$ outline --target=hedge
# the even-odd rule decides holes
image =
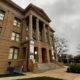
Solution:
[[[74,65],[70,65],[67,69],[67,72],[78,73],[80,73],[80,65],[76,64],[72,64]]]

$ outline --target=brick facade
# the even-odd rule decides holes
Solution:
[[[32,63],[30,58],[29,57],[30,49],[29,44],[30,46],[29,42],[30,44],[30,39],[33,39],[34,43],[34,52],[33,54],[35,62],[42,64],[43,63],[51,63],[53,59],[51,58],[55,56],[53,55],[52,54],[52,47],[54,52],[54,48],[53,46],[54,42],[53,41],[54,37],[53,35],[54,31],[51,29],[49,25],[50,21],[49,17],[46,14],[43,10],[37,7],[32,4],[31,4],[24,10],[18,6],[14,3],[9,0],[0,0],[0,10],[4,11],[5,15],[4,14],[4,19],[2,20],[0,20],[1,33],[0,34],[0,73],[2,73],[6,72],[8,65],[9,67],[8,62],[11,62],[11,65],[10,66],[14,67],[18,66],[22,66],[24,67],[24,71],[30,70],[28,68],[32,69],[31,68],[32,66],[31,62]],[[17,59],[12,59],[8,59],[10,52],[10,47],[11,49],[13,48],[15,49],[14,53],[15,55],[17,53],[15,48],[18,48],[19,50],[19,52],[17,56]],[[19,41],[15,41],[18,40],[19,36],[16,34],[18,36],[16,40],[11,40],[12,34],[12,32],[16,32],[16,33],[20,34],[20,39]],[[13,25],[13,24],[15,17],[19,19],[20,20],[20,24],[16,23],[21,26],[19,27],[17,27]],[[14,57],[16,58],[16,55]],[[14,38],[14,35],[13,36]]]

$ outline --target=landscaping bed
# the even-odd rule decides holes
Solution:
[[[1,73],[0,78],[3,77],[9,77],[20,76],[24,76],[24,74],[20,73],[12,73],[8,74],[2,74]]]
[[[64,80],[62,79],[55,78],[47,77],[33,77],[35,78],[31,78],[19,79],[16,80]]]

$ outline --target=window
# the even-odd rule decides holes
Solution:
[[[0,29],[0,33],[1,35],[2,28],[1,26]]]
[[[28,37],[26,37],[26,40],[28,40]]]
[[[17,48],[10,48],[9,52],[9,56],[8,59],[18,59],[19,49]]]
[[[16,34],[15,32],[12,32],[11,40],[15,40]]]
[[[21,26],[21,20],[17,18],[15,18],[13,24],[15,26],[20,28]]]
[[[20,34],[15,32],[12,32],[11,40],[14,40],[18,42],[19,40],[20,42]]]
[[[0,10],[0,20],[3,21],[5,13],[4,11]]]

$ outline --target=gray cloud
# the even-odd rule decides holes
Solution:
[[[51,27],[55,30],[57,35],[63,37],[65,37],[67,40],[68,38],[69,44],[70,51],[68,51],[72,54],[73,53],[79,54],[74,51],[76,51],[76,47],[79,42],[80,44],[80,0],[45,0],[47,1],[43,0],[25,0],[25,3],[22,3],[22,5],[20,1],[23,1],[21,0],[12,0],[14,1],[18,3],[18,4],[23,6],[23,4],[26,6],[30,3],[31,3],[31,2],[40,7],[48,14],[52,21],[51,23]]]

